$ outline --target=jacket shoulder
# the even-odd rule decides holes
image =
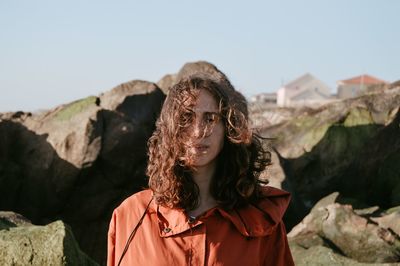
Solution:
[[[260,190],[261,196],[260,200],[256,203],[257,208],[261,210],[265,213],[276,223],[281,222],[290,202],[291,197],[290,193],[284,190],[269,186],[263,186]]]
[[[124,213],[137,213],[135,212],[141,213],[146,208],[153,196],[153,192],[149,189],[148,189],[141,191],[134,194],[124,200],[114,211],[115,214],[120,215]]]
[[[239,209],[229,212],[223,216],[230,219],[240,233],[245,236],[259,237],[273,234],[279,226],[283,223],[282,219],[290,200],[290,193],[273,187],[266,186],[260,188],[260,194],[258,200]]]

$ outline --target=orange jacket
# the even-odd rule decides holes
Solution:
[[[153,201],[148,208],[142,223],[138,228],[134,237],[120,265],[275,265],[294,265],[287,241],[286,233],[282,218],[290,199],[290,193],[271,187],[266,187],[263,191],[266,197],[255,206],[251,205],[240,209],[226,210],[216,207],[209,210],[194,221],[189,221],[185,212],[179,209],[172,209],[159,206]],[[145,211],[147,205],[150,201],[152,193],[149,189],[133,195],[125,200],[119,207],[115,209],[111,220],[108,235],[108,266],[117,265],[131,231],[136,225]]]

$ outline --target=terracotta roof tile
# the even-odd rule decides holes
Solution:
[[[339,81],[339,83],[344,84],[365,84],[369,85],[376,84],[387,84],[387,82],[383,80],[377,78],[370,75],[365,74],[365,75],[358,76],[348,79]]]

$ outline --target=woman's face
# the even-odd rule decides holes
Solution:
[[[189,126],[185,129],[185,133],[188,138],[187,145],[187,151],[191,159],[190,162],[191,166],[198,168],[214,164],[218,155],[222,149],[224,141],[225,130],[223,122],[221,118],[218,104],[212,94],[206,90],[201,89],[194,105],[189,111],[190,113],[190,121]]]

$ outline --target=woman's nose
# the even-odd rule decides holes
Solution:
[[[205,128],[204,124],[200,121],[196,119],[195,123],[194,124],[192,130],[194,131],[192,132],[194,137],[197,138],[203,138],[205,134]]]

